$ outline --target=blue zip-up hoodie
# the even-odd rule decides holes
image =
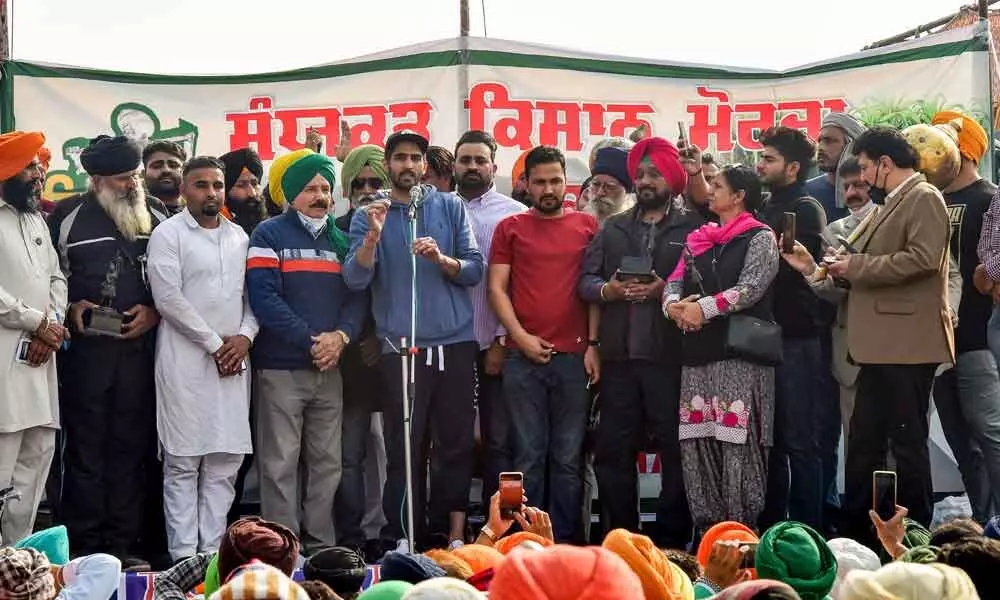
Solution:
[[[417,237],[434,237],[442,253],[460,261],[461,266],[456,278],[449,278],[440,267],[421,257],[417,257],[417,311],[416,346],[426,348],[475,340],[473,325],[473,311],[469,288],[479,283],[484,275],[484,260],[471,230],[464,204],[455,196],[424,185],[424,198],[417,210]],[[372,304],[377,336],[382,342],[384,351],[390,351],[390,344],[397,347],[402,337],[410,337],[411,299],[411,238],[407,204],[392,202],[376,249],[375,264],[372,269],[366,269],[356,261],[356,252],[361,246],[368,231],[367,212],[358,210],[352,221],[350,231],[351,246],[343,271],[345,283],[352,289],[361,290],[372,285]]]
[[[287,370],[314,369],[311,353],[313,335],[340,329],[353,339],[358,333],[366,308],[366,294],[349,290],[342,277],[342,257],[337,255],[325,231],[315,237],[306,228],[294,209],[259,224],[250,238],[246,276],[249,302],[260,327],[252,356],[254,368]]]

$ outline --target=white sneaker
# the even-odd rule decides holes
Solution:
[[[448,550],[452,551],[462,547],[465,545],[463,541],[457,539],[453,540],[449,543]]]
[[[398,540],[397,544],[396,551],[397,552],[405,554],[410,554],[409,541],[405,538]]]

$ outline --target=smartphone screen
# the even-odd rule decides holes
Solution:
[[[794,252],[795,239],[796,235],[796,213],[792,212],[785,212],[783,216],[782,235],[782,252],[786,254],[790,254]]]
[[[881,520],[887,521],[895,515],[897,502],[896,493],[896,473],[885,471],[875,471],[873,474],[873,508]]]
[[[743,569],[750,569],[755,568],[755,556],[758,543],[740,543],[740,547],[746,549],[742,556],[740,568]]]
[[[28,351],[31,341],[29,338],[20,338],[18,342],[16,357],[17,362],[23,363],[27,364]]]
[[[500,474],[499,479],[500,507],[501,517],[505,519],[509,519],[513,518],[513,514],[522,511],[523,485],[523,473],[519,472],[505,472]]]

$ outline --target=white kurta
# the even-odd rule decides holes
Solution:
[[[244,294],[246,258],[249,240],[242,228],[221,217],[217,229],[202,229],[186,209],[155,228],[148,245],[148,274],[156,307],[162,317],[157,339],[155,376],[157,392],[157,420],[159,439],[165,451],[176,456],[201,456],[215,452],[245,454],[252,451],[249,421],[250,369],[237,376],[220,377],[213,355],[222,345],[224,336],[246,335],[252,342],[259,328]]]
[[[0,433],[13,433],[40,426],[58,427],[58,390],[54,355],[44,366],[34,367],[16,361],[17,348],[22,336],[31,336],[46,316],[51,319],[62,318],[65,314],[67,302],[67,285],[45,221],[40,213],[19,213],[10,205],[0,199]]]

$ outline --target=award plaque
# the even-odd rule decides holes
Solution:
[[[84,315],[85,335],[98,335],[118,338],[122,337],[122,327],[124,323],[125,315],[112,307],[117,291],[117,281],[119,277],[122,265],[121,256],[117,256],[108,265],[106,276],[101,288],[102,298],[102,306],[92,308],[86,311]]]

